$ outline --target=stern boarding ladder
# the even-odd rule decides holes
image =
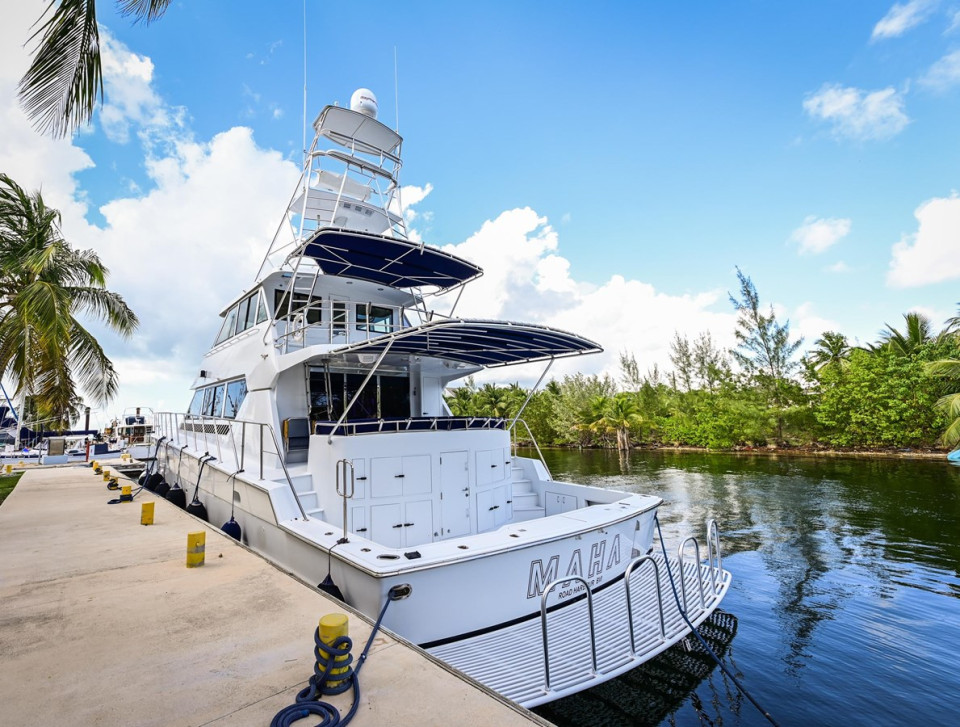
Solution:
[[[591,593],[586,581],[576,576],[560,578],[547,585],[542,594],[540,617],[532,616],[507,628],[426,649],[429,653],[527,709],[563,697],[610,680],[645,662],[682,640],[691,632],[676,603],[663,553],[634,557],[621,578]],[[697,627],[717,609],[732,582],[730,573],[722,569],[717,521],[711,519],[707,525],[707,560],[701,563],[697,539],[686,537],[669,563],[676,591],[690,622]],[[577,588],[579,582],[580,594],[564,607],[548,606],[550,592],[569,587]],[[686,556],[692,543],[693,558]]]

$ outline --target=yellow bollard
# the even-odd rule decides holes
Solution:
[[[151,501],[142,503],[141,510],[141,525],[152,525],[154,522],[154,517],[155,503]]]
[[[91,462],[91,466],[94,471],[96,471],[99,467],[99,462],[95,460]]]
[[[133,499],[132,494],[132,485],[123,485],[121,489],[120,502],[132,502]]]
[[[103,479],[106,483],[110,478],[110,470],[106,469],[105,468],[102,472]]]
[[[348,617],[343,614],[335,613],[325,615],[320,618],[318,628],[321,642],[328,645],[332,645],[336,639],[342,636],[348,636]],[[335,688],[341,685],[344,680],[336,680],[331,678],[347,671],[346,667],[332,669],[326,683],[328,687]],[[345,661],[348,656],[336,656],[334,662]],[[323,649],[319,649],[321,656],[326,659],[328,655]]]
[[[5,466],[5,470],[6,474],[10,474],[11,473],[13,469],[13,465],[11,464],[6,464]]]
[[[205,561],[205,531],[187,533],[187,547],[186,564],[188,568],[191,568],[203,566]]]

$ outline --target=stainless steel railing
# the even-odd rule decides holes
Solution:
[[[659,619],[659,629],[661,642],[667,638],[665,616],[662,593],[659,562],[652,555],[643,555],[634,559],[628,564],[624,573],[624,584],[631,657],[637,654],[631,579],[634,572],[646,563],[652,564]],[[545,690],[549,691],[551,687],[547,617],[547,596],[556,586],[576,580],[584,585],[587,600],[592,658],[592,674],[596,675],[598,671],[596,648],[596,639],[592,593],[586,580],[578,576],[563,576],[546,585],[541,597],[541,624],[545,679]],[[722,576],[719,529],[715,519],[707,521],[708,567],[713,588],[712,597],[719,595]],[[693,536],[685,539],[678,548],[679,579],[684,613],[687,609],[684,556],[687,544],[692,542],[695,550],[694,555],[701,598],[700,608],[707,610],[707,601],[704,590],[702,567],[699,556],[699,544]],[[715,567],[711,560],[715,557],[718,562]],[[579,599],[580,593],[570,594]]]
[[[562,579],[555,580],[547,586],[541,597],[541,619],[544,659],[545,683],[545,690],[550,691],[550,668],[548,644],[547,619],[547,598],[552,589],[562,584],[572,581],[577,581],[583,584],[586,593],[588,608],[588,619],[590,630],[590,638],[592,661],[592,674],[596,675],[598,668],[592,595],[589,584],[584,578],[577,576],[567,576]]]
[[[512,423],[510,428],[512,451],[515,455],[518,445],[518,439],[516,431],[517,429],[516,424],[520,423],[523,424],[543,466],[547,474],[547,479],[552,481],[553,477],[536,440],[529,426],[523,418],[516,418]]]
[[[218,462],[237,471],[256,472],[260,480],[266,479],[267,466],[273,461],[282,473],[304,520],[309,519],[301,503],[284,460],[283,454],[272,427],[266,423],[218,417],[170,412],[161,412],[154,415],[154,438],[165,437],[167,442],[178,447],[185,445],[190,446],[198,453],[215,451]]]

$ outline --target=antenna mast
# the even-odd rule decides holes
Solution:
[[[395,131],[399,134],[399,110],[398,87],[398,71],[397,52],[397,48],[395,45],[394,50],[395,80],[395,104],[396,124]]]
[[[304,81],[303,90],[303,106],[302,129],[302,142],[303,164],[305,165],[307,161],[306,134],[307,118],[307,27],[306,0],[303,0],[303,77]]]

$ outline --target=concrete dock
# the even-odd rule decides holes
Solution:
[[[76,725],[157,725],[268,725],[276,712],[291,702],[312,673],[313,633],[320,615],[348,613],[355,659],[368,638],[372,622],[285,573],[221,533],[145,490],[132,503],[106,504],[117,495],[87,466],[29,469],[0,508],[0,723],[12,726],[64,721]],[[360,673],[361,703],[352,725],[359,727],[392,724],[445,725],[549,725],[533,714],[499,697],[406,642],[379,632]],[[206,564],[198,569],[185,567],[187,532],[206,530]],[[156,501],[154,525],[140,525],[141,502]],[[352,703],[352,691],[327,699],[345,714]],[[321,718],[312,717],[296,724],[315,725]]]

